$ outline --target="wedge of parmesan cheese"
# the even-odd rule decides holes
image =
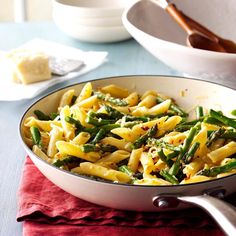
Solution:
[[[45,53],[27,50],[25,49],[15,49],[7,54],[6,59],[7,57],[8,65],[9,73],[8,73],[13,81],[17,83],[28,84],[50,79],[51,77],[51,71],[49,65],[49,58]]]

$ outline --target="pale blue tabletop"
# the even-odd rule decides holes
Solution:
[[[55,85],[37,97],[33,99],[14,102],[0,102],[0,192],[0,236],[15,236],[22,235],[22,224],[16,221],[17,203],[17,192],[22,171],[22,167],[26,153],[20,143],[18,135],[18,123],[23,113],[31,103],[41,96],[64,86],[80,81],[112,76],[122,75],[141,74],[179,75],[179,73],[171,69],[156,59],[142,48],[139,44],[132,40],[111,44],[92,44],[79,42],[68,37],[58,30],[54,24],[50,22],[45,22],[41,23],[25,23],[21,24],[5,23],[0,23],[0,50],[7,50],[15,48],[28,41],[36,37],[61,43],[85,50],[90,50],[107,51],[109,54],[107,62],[93,71],[75,79]]]

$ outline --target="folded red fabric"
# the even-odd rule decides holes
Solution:
[[[32,162],[28,156],[24,165],[22,178],[18,194],[18,208],[17,221],[24,221],[23,226],[23,236],[50,235],[50,236],[78,235],[82,236],[93,235],[121,235],[123,236],[134,235],[138,236],[145,235],[163,235],[161,236],[178,235],[185,236],[206,235],[223,236],[222,232],[210,217],[200,209],[195,208],[171,212],[146,213],[140,212],[123,211],[99,206],[79,199],[67,193],[56,186],[43,176]],[[234,200],[235,196],[230,197]]]

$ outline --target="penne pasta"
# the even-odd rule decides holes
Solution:
[[[47,155],[50,157],[54,157],[58,151],[57,152],[56,142],[62,140],[63,138],[63,129],[57,126],[53,125],[52,126],[52,130],[50,132],[50,138],[47,150]]]
[[[59,112],[61,108],[65,106],[69,106],[71,104],[73,96],[75,95],[75,93],[74,89],[71,89],[69,90],[63,94],[62,98],[61,99],[59,105],[59,110],[58,108]]]
[[[119,183],[126,183],[138,185],[164,185],[189,184],[219,178],[236,173],[236,120],[226,116],[220,112],[198,106],[197,114],[195,118],[192,110],[188,113],[178,106],[176,98],[169,97],[152,90],[142,92],[132,91],[114,84],[108,85],[97,89],[93,87],[92,83],[88,81],[80,91],[69,89],[60,98],[55,114],[45,114],[39,111],[35,112],[35,116],[31,116],[25,119],[24,123],[23,132],[25,142],[37,156],[61,169],[94,178]],[[205,111],[200,117],[199,110]]]
[[[75,129],[73,125],[66,121],[66,117],[70,117],[70,111],[69,106],[64,106],[66,107],[61,108],[60,115],[61,123],[65,138],[67,140],[73,139],[75,135]]]
[[[96,152],[94,152],[84,153],[81,149],[81,147],[75,144],[64,141],[57,141],[56,144],[56,146],[60,153],[77,157],[83,159],[87,161],[95,162],[96,161],[100,158],[100,154]]]
[[[105,167],[88,162],[85,162],[80,164],[80,167],[79,167],[72,169],[72,172],[82,174],[96,176],[104,179],[109,180],[120,183],[126,183],[130,181],[130,176],[122,172],[111,169],[109,169]]]
[[[89,81],[88,84],[87,82],[81,91],[75,102],[75,104],[79,103],[84,100],[89,98],[92,94],[92,85]]]

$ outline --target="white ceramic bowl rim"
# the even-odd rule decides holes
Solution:
[[[124,26],[126,26],[127,23],[130,27],[134,28],[139,31],[140,34],[148,35],[150,37],[158,41],[163,44],[164,47],[172,48],[177,50],[183,50],[187,53],[194,55],[201,53],[201,55],[205,56],[206,57],[220,57],[224,59],[225,58],[229,58],[235,59],[236,57],[236,53],[231,53],[217,52],[205,50],[201,49],[193,48],[179,44],[161,39],[153,36],[143,31],[132,24],[129,20],[129,12],[131,9],[132,8],[142,0],[138,0],[140,1],[136,2],[128,7],[129,8],[126,8],[122,15],[122,21],[124,22]]]
[[[88,0],[53,0],[57,3],[66,6],[73,7],[84,10],[92,11],[105,10],[109,11],[113,9],[124,9],[128,4],[129,0]]]
[[[125,75],[121,76],[113,76],[95,79],[93,80],[86,80],[70,85],[64,87],[56,90],[42,97],[36,101],[32,103],[24,113],[21,118],[18,127],[18,132],[20,139],[21,142],[25,148],[26,149],[39,160],[44,163],[50,166],[51,167],[61,171],[68,175],[73,176],[76,178],[81,178],[87,181],[91,181],[93,182],[95,181],[100,184],[111,185],[118,185],[123,187],[136,188],[140,187],[141,188],[154,188],[152,187],[161,188],[165,188],[169,189],[170,185],[151,186],[149,185],[133,185],[120,183],[116,183],[110,182],[103,180],[95,180],[89,177],[81,175],[75,174],[71,172],[61,169],[53,165],[42,159],[32,152],[32,151],[26,144],[23,140],[23,136],[21,128],[24,119],[27,114],[28,111],[36,104],[45,98],[53,94],[65,89],[69,89],[70,87],[88,82],[92,82],[102,80],[107,80],[115,78],[130,77],[154,77],[152,76],[161,77],[167,77],[175,80],[179,78],[189,80],[200,81],[221,86],[227,88],[231,89],[235,91],[236,90],[230,87],[231,86],[227,86],[214,82],[210,82],[205,80],[192,78],[187,78],[182,76],[160,75]],[[220,179],[213,179],[207,181],[192,183],[181,185],[182,184],[176,185],[170,186],[173,188],[177,188],[185,186],[190,188],[190,186],[203,185],[205,184],[203,183],[208,183],[217,181]],[[234,178],[236,175],[236,173],[226,176],[220,178],[221,180],[224,179]]]

